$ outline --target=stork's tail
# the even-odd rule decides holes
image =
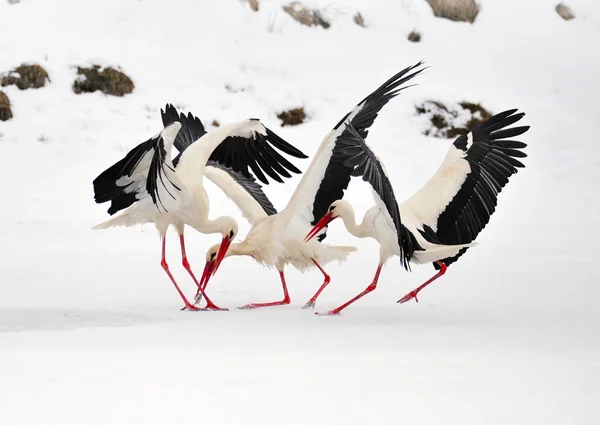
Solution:
[[[418,250],[414,252],[411,262],[418,264],[423,264],[436,261],[455,256],[463,249],[478,246],[477,241],[465,244],[450,245],[434,244],[428,245],[425,250],[422,251]]]
[[[99,224],[98,224],[91,228],[94,230],[105,229],[113,227],[130,227],[139,224],[150,222],[149,220],[140,220],[140,217],[130,213],[129,211],[128,211]]]
[[[353,246],[338,246],[324,245],[323,248],[325,248],[319,257],[319,262],[323,265],[336,260],[341,263],[345,261],[349,255],[357,250],[357,248]]]

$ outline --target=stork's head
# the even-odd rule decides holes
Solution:
[[[328,210],[318,222],[314,226],[305,238],[305,242],[307,242],[315,236],[326,226],[332,221],[337,218],[343,215],[347,209],[351,207],[347,201],[343,200],[336,200],[329,206]]]

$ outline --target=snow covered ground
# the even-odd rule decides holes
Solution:
[[[324,8],[333,25],[328,29],[302,27],[281,11],[282,0],[261,0],[258,14],[242,1],[140,0],[25,0],[14,6],[0,1],[0,71],[27,61],[39,62],[49,71],[52,83],[40,90],[4,89],[13,103],[14,120],[0,123],[1,168],[0,211],[0,424],[170,424],[185,421],[221,424],[255,423],[292,424],[596,424],[600,422],[600,286],[597,209],[600,178],[597,107],[600,60],[595,52],[600,35],[600,5],[586,0],[570,0],[577,19],[567,22],[557,16],[554,1],[485,1],[474,26],[435,18],[424,0],[306,1],[307,5]],[[532,127],[521,139],[528,143],[526,165],[500,195],[498,209],[474,248],[420,296],[421,303],[399,305],[394,302],[434,273],[431,266],[415,267],[409,275],[392,260],[383,271],[380,288],[337,317],[320,317],[300,308],[322,281],[319,273],[288,272],[292,306],[252,311],[235,310],[244,303],[280,299],[279,277],[246,258],[228,258],[208,289],[215,302],[232,310],[228,312],[180,312],[180,300],[159,265],[159,240],[153,227],[91,231],[93,225],[105,219],[107,206],[93,204],[92,178],[161,127],[159,109],[170,102],[201,117],[206,124],[258,117],[309,155],[346,111],[395,72],[422,59],[432,66],[412,87],[383,109],[369,136],[369,143],[384,160],[401,199],[411,195],[436,169],[451,141],[422,136],[424,122],[414,114],[414,104],[425,99],[479,101],[494,112],[515,107],[528,113],[522,122]],[[317,303],[317,311],[334,308],[368,285],[378,261],[375,243],[351,238],[334,222],[327,240],[360,247],[347,264],[328,266],[333,281]],[[120,98],[95,94],[75,95],[70,89],[76,64],[100,62],[120,66],[137,84],[133,94]],[[200,273],[206,249],[220,239],[188,231],[190,263]],[[303,104],[311,119],[301,126],[280,128],[276,113]],[[171,268],[189,294],[195,289],[180,264],[177,239],[168,239]],[[284,207],[298,178],[287,185],[272,184],[265,189],[278,208]],[[220,192],[211,190],[215,214],[240,214]],[[368,188],[354,183],[348,197],[364,210],[370,205]],[[411,44],[405,37],[416,27],[423,35],[421,43]],[[358,9],[368,28],[357,27],[351,18]],[[296,161],[304,170],[310,160]]]

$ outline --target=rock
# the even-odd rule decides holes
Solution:
[[[86,92],[94,92],[99,90],[106,94],[116,96],[123,96],[132,92],[134,88],[134,83],[127,75],[120,71],[111,67],[103,68],[98,65],[93,65],[87,68],[78,66],[77,71],[78,76],[73,85],[73,90],[77,95]]]
[[[571,20],[575,18],[575,16],[570,8],[566,5],[562,3],[559,3],[556,7],[556,12],[565,20]]]
[[[47,71],[41,66],[36,64],[26,65],[28,64],[23,64],[18,67],[0,76],[0,86],[16,85],[21,90],[33,88],[40,88],[45,86],[47,79],[49,82],[49,77]]]

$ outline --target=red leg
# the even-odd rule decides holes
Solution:
[[[264,303],[256,303],[248,304],[238,308],[241,309],[251,309],[263,307],[266,307],[290,304],[290,299],[283,271],[279,272],[284,293],[284,299],[281,301],[272,302]]]
[[[377,269],[376,273],[372,282],[364,291],[344,304],[331,311],[327,313],[315,313],[321,315],[335,315],[340,313],[344,309],[365,295],[375,290],[377,285],[382,266],[380,263]]]
[[[417,288],[407,294],[399,300],[398,299],[397,303],[404,303],[414,298],[417,303],[418,301],[417,294],[425,287],[446,273],[447,268],[446,264],[440,261],[435,262],[440,265],[440,269],[437,274]]]
[[[175,287],[185,304],[182,310],[202,311],[203,310],[223,310],[215,305],[207,298],[205,293],[201,293],[207,301],[207,307],[203,309],[196,307],[189,303],[189,302],[179,287],[171,273],[168,265],[166,261],[166,237],[162,237],[162,250],[161,265],[171,280]]]
[[[324,289],[330,282],[331,278],[330,277],[325,271],[319,263],[313,258],[312,261],[316,266],[322,273],[324,276],[324,281],[320,288],[318,290],[313,296],[302,308],[305,309],[310,307],[314,308],[316,300],[320,294]]]
[[[181,232],[179,236],[180,240],[182,259],[182,263],[183,267],[187,270],[189,274],[198,288],[195,298],[194,305],[196,305],[200,302],[202,298],[202,294],[201,294],[199,289],[200,285],[192,270],[187,257],[185,246],[184,236]]]

